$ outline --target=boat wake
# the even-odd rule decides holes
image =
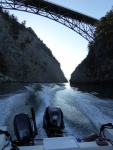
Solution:
[[[8,126],[8,130],[13,134],[13,124],[14,116],[19,113],[23,112],[24,113],[28,113],[29,115],[31,107],[34,107],[36,115],[36,123],[38,127],[39,135],[40,138],[46,137],[46,133],[42,127],[43,123],[43,117],[46,107],[51,106],[59,106],[63,112],[64,116],[65,128],[65,132],[74,134],[77,137],[81,137],[86,136],[92,133],[93,132],[97,132],[98,124],[98,122],[102,122],[107,123],[111,122],[112,124],[113,112],[113,103],[111,99],[103,100],[90,93],[83,93],[76,88],[72,88],[70,87],[65,84],[59,85],[61,84],[33,84],[25,86],[26,89],[20,93],[12,94],[7,95],[7,97],[3,96],[0,97],[0,126],[6,125]]]

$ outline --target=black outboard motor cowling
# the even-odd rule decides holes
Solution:
[[[59,127],[57,128],[61,127],[61,123],[62,119],[61,121],[62,117],[61,119],[61,113],[60,109],[56,108],[49,108],[48,111],[49,117],[50,121],[49,119],[50,123],[50,127],[52,128],[56,128]]]
[[[60,135],[60,136],[62,135],[62,131],[64,128],[63,114],[60,108],[58,107],[50,107],[50,106],[46,108],[43,119],[43,128],[45,129],[48,136],[56,136]]]
[[[28,115],[28,114],[21,113],[17,115],[16,115],[14,119],[14,128],[15,134],[19,143],[21,144],[19,145],[23,145],[31,142],[29,141],[32,141],[33,139],[33,133],[32,124],[29,116]]]

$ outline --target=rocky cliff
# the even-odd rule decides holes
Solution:
[[[70,83],[113,83],[113,12],[111,9],[111,11],[107,13],[105,17],[101,18],[97,24],[96,25],[96,30],[94,34],[94,41],[90,42],[88,46],[89,50],[89,52],[86,58],[82,62],[75,70],[71,75]]]
[[[11,17],[7,12],[3,12],[0,8],[0,59],[0,81],[7,81],[5,80],[11,81],[32,82],[44,82],[48,83],[52,82],[56,83],[61,82],[67,82],[67,81],[60,67],[60,63],[56,60],[49,48],[40,40],[31,28],[26,28],[25,25],[25,21],[21,24],[19,24],[16,17],[12,15]]]

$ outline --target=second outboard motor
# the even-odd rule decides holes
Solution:
[[[33,115],[31,119],[28,114],[24,113],[19,113],[21,114],[16,115],[14,119],[14,129],[16,137],[17,137],[17,141],[15,141],[15,144],[22,146],[25,145],[31,145],[29,144],[33,145],[34,141],[34,139],[33,141],[35,135],[37,134],[37,130],[35,122],[36,121],[32,118],[34,118]],[[32,108],[31,111],[33,111]]]
[[[52,107],[50,106],[46,108],[43,119],[43,127],[46,131],[46,132],[49,137],[62,136],[63,136],[62,134],[62,130],[63,130],[65,126],[64,127],[63,114],[60,108],[58,107]]]

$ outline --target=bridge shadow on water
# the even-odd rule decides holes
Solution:
[[[107,84],[103,83],[105,84],[70,84],[71,87],[76,88],[78,89],[76,90],[83,92],[83,93],[87,93],[94,94],[96,97],[104,99],[113,99],[113,84]]]

